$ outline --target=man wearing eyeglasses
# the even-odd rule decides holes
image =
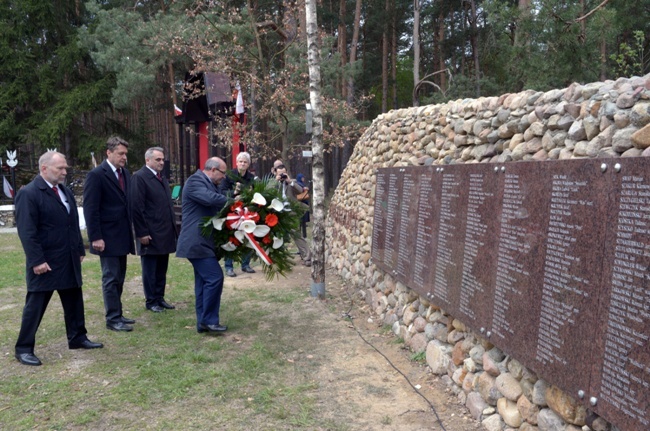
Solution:
[[[151,147],[145,151],[145,166],[133,174],[130,189],[130,204],[132,211],[133,224],[136,240],[136,250],[141,259],[142,278],[146,309],[156,313],[176,308],[165,300],[165,294],[169,257],[176,249],[177,232],[174,212],[168,180],[162,175],[165,163],[164,149],[160,147]]]
[[[223,333],[227,330],[226,326],[221,324],[219,312],[224,279],[224,275],[215,252],[215,246],[212,238],[201,235],[201,224],[204,217],[212,216],[219,212],[227,202],[227,198],[218,191],[217,185],[225,178],[226,170],[226,164],[222,159],[214,157],[207,160],[203,170],[198,170],[186,180],[182,194],[182,218],[181,231],[177,245],[176,257],[187,258],[193,266],[195,279],[195,304],[197,320],[197,332]]]

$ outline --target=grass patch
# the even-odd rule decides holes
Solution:
[[[168,278],[167,300],[177,306],[176,310],[153,314],[145,310],[141,282],[139,258],[130,255],[123,301],[125,316],[136,319],[135,330],[130,333],[116,333],[105,329],[99,258],[88,254],[82,265],[86,321],[90,340],[104,342],[105,348],[91,351],[69,350],[66,343],[63,315],[58,295],[54,294],[37,334],[36,353],[45,364],[40,367],[24,367],[13,359],[15,341],[18,333],[26,289],[23,251],[16,234],[0,234],[3,264],[0,268],[0,309],[5,323],[0,326],[0,348],[5,359],[0,371],[0,428],[13,430],[36,429],[70,430],[93,429],[113,430],[202,429],[244,430],[315,429],[346,430],[348,425],[323,416],[317,399],[318,383],[311,380],[308,366],[286,361],[286,353],[310,348],[319,342],[318,328],[310,328],[310,314],[300,306],[309,293],[305,286],[280,286],[282,279],[268,283],[259,276],[259,287],[238,287],[238,280],[230,280],[224,289],[221,313],[230,331],[225,337],[197,333],[194,308],[193,269],[187,260],[171,257]]]

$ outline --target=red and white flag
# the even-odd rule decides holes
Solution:
[[[242,93],[241,88],[239,82],[236,85],[237,95],[235,112],[237,115],[242,114],[246,111],[245,110]]]
[[[175,104],[174,103],[174,108],[175,116],[179,116],[182,115],[183,111]]]
[[[14,191],[10,184],[7,180],[5,176],[3,174],[3,187],[4,193],[8,198],[13,199],[14,197]]]

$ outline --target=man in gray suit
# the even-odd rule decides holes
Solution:
[[[197,321],[197,332],[224,333],[228,328],[221,324],[219,315],[221,298],[223,287],[224,275],[215,252],[215,245],[212,238],[201,235],[203,218],[217,214],[227,202],[227,198],[217,190],[217,186],[225,177],[227,167],[224,161],[216,157],[207,160],[203,170],[198,170],[188,178],[183,188],[182,197],[182,220],[181,231],[178,241],[176,256],[186,258],[190,261],[194,268],[195,284],[195,302]]]
[[[15,355],[19,362],[25,365],[36,366],[41,365],[41,361],[34,355],[35,335],[54,291],[58,292],[64,311],[64,317],[69,349],[91,349],[104,347],[101,343],[95,343],[88,340],[86,333],[82,288],[81,263],[84,259],[85,253],[74,195],[63,185],[67,172],[67,163],[64,155],[54,151],[48,151],[39,158],[40,174],[29,184],[19,191],[16,197],[16,220],[18,233],[26,256],[26,269],[27,291],[20,332],[15,347]]]
[[[169,254],[176,250],[177,233],[173,206],[168,180],[161,175],[165,164],[164,150],[160,147],[151,147],[145,153],[145,166],[132,175],[130,198],[136,242],[136,250],[141,260],[143,287],[145,298],[145,308],[153,312],[161,312],[167,309],[176,309],[165,300],[166,276],[168,270]]]

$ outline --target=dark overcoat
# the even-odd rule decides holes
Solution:
[[[89,243],[103,238],[105,245],[104,251],[100,253],[90,247],[90,253],[109,257],[122,256],[135,253],[135,249],[131,224],[130,205],[128,201],[127,192],[130,185],[131,177],[130,173],[125,167],[123,171],[125,186],[125,191],[122,190],[116,176],[108,162],[106,160],[88,173],[84,184],[83,201],[83,207]]]
[[[81,264],[81,256],[86,255],[79,226],[79,218],[75,200],[71,191],[66,187],[59,186],[60,192],[65,194],[70,207],[70,214],[62,202],[39,174],[34,180],[17,193],[15,201],[17,230],[26,256],[26,278],[28,292],[42,292],[82,287]],[[39,275],[34,274],[33,267],[47,262],[52,270]]]
[[[204,217],[216,215],[226,203],[227,199],[201,170],[197,170],[194,174],[190,176],[183,187],[182,196],[182,220],[181,231],[178,241],[176,256],[191,259],[209,258],[216,256],[214,243],[211,237],[201,235],[201,225]]]
[[[139,255],[160,255],[173,253],[176,249],[177,234],[173,204],[171,198],[171,192],[166,177],[159,180],[149,167],[145,166],[132,175],[129,196],[135,234],[136,250]],[[151,242],[146,246],[142,246],[137,238],[151,236]]]

